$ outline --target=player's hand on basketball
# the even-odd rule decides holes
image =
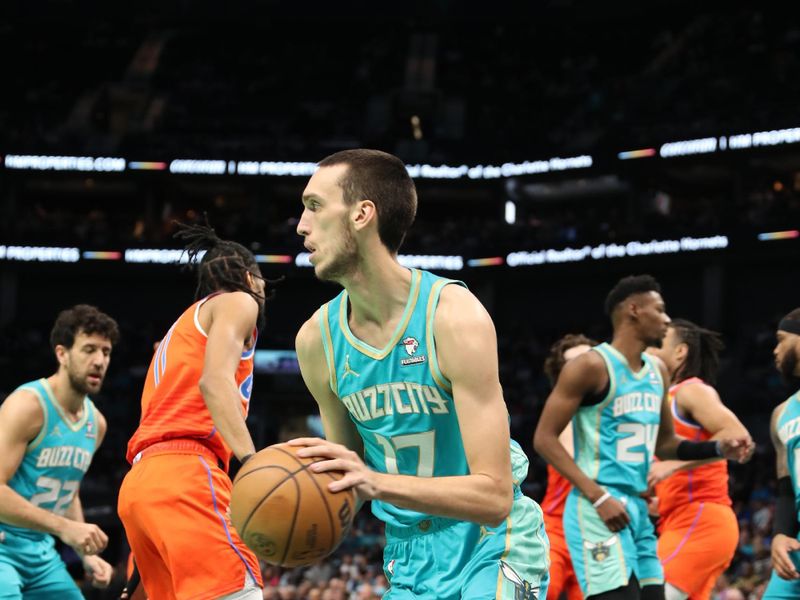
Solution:
[[[108,542],[108,537],[97,525],[66,519],[58,536],[64,543],[72,547],[82,556],[98,554],[105,548]]]
[[[109,586],[113,573],[113,567],[107,562],[97,555],[83,556],[83,565],[87,572],[91,577],[92,586],[98,588],[105,588]]]
[[[784,579],[791,580],[800,579],[800,575],[794,565],[789,553],[795,551],[800,551],[800,543],[797,539],[781,534],[774,535],[771,545],[771,555],[773,567],[779,576]]]
[[[630,522],[630,518],[623,504],[618,500],[611,496],[595,508],[598,514],[611,532],[619,532],[628,526]]]
[[[297,438],[288,442],[288,444],[298,446],[306,446],[297,452],[298,456],[306,458],[319,458],[326,459],[313,464],[308,468],[318,473],[333,471],[339,471],[343,473],[342,477],[328,485],[329,491],[336,492],[353,488],[361,500],[370,500],[376,497],[377,491],[373,483],[376,472],[367,467],[359,455],[343,445],[334,443],[320,438]]]
[[[720,455],[729,460],[734,460],[740,463],[745,463],[750,459],[755,449],[755,445],[749,435],[737,438],[723,439],[718,440]]]

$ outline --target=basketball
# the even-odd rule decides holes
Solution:
[[[285,444],[276,444],[263,449],[246,462],[234,480],[231,502],[231,521],[244,542],[262,560],[270,564],[291,567],[308,565],[328,555],[339,545],[351,526],[356,506],[355,492],[351,490],[333,493],[328,490],[328,483],[341,477],[341,473],[315,473],[307,468],[318,459],[297,457],[296,451],[302,447]]]

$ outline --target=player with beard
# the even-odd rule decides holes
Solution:
[[[800,526],[800,307],[786,315],[779,323],[777,333],[777,344],[773,351],[776,365],[787,384],[797,391],[773,410],[770,426],[771,438],[776,451],[776,463],[778,482],[778,494],[774,519],[774,534],[771,545],[773,572],[763,596],[764,600],[786,600],[800,598],[800,541],[798,534]]]
[[[661,459],[699,460],[719,456],[745,460],[752,445],[749,438],[721,439],[715,442],[691,442],[675,436],[666,395],[669,375],[661,360],[644,352],[648,346],[660,347],[670,322],[658,282],[649,275],[623,277],[610,292],[606,300],[606,312],[612,319],[613,339],[566,363],[546,403],[534,437],[535,449],[574,485],[564,510],[564,528],[574,568],[584,595],[605,600],[664,599],[663,571],[656,550],[657,541],[642,494],[648,491],[647,475],[654,453]],[[573,424],[574,460],[564,449],[558,438],[571,419]]]
[[[510,442],[509,418],[499,381],[496,336],[492,320],[480,302],[460,283],[400,265],[396,254],[416,214],[417,198],[414,184],[401,160],[384,152],[362,149],[339,152],[321,161],[303,193],[304,210],[297,229],[304,238],[317,278],[341,283],[345,290],[320,308],[297,334],[297,349],[302,375],[319,406],[327,440],[308,438],[295,440],[301,455],[325,458],[309,467],[316,471],[341,470],[345,476],[329,485],[331,490],[354,488],[360,500],[371,500],[372,511],[387,524],[383,567],[392,587],[384,598],[490,599],[499,598],[533,600],[546,595],[548,551],[541,509],[519,490],[529,462],[517,444]]]
[[[107,536],[98,526],[85,522],[79,495],[80,484],[106,431],[106,420],[87,395],[99,393],[109,364],[112,348],[120,336],[116,322],[93,306],[77,305],[60,313],[50,334],[50,342],[58,363],[58,371],[49,377],[24,384],[11,393],[0,407],[0,595],[3,599],[48,600],[54,598],[79,600],[83,597],[54,547],[54,536],[73,548],[79,555],[95,586],[104,587],[110,583],[113,568],[98,555],[107,545]]]
[[[257,559],[234,532],[228,514],[232,484],[227,472],[231,456],[244,463],[256,450],[245,422],[253,385],[253,360],[259,327],[263,321],[266,283],[253,254],[239,243],[220,239],[210,227],[181,225],[177,236],[187,241],[188,263],[197,265],[198,283],[195,302],[181,314],[159,343],[149,368],[142,395],[142,413],[139,426],[128,444],[127,458],[132,465],[120,488],[118,508],[147,597],[157,600],[182,599],[207,600],[222,598],[248,600],[261,598],[261,578]],[[205,251],[198,265],[194,262]]]

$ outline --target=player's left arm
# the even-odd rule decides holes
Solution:
[[[469,475],[457,476],[425,477],[380,473],[369,469],[357,455],[343,446],[310,439],[296,440],[307,446],[297,453],[303,456],[318,456],[330,459],[313,464],[310,468],[317,472],[340,470],[346,472],[342,478],[328,485],[332,491],[355,487],[360,498],[381,500],[399,507],[450,518],[497,526],[508,516],[513,499],[508,416],[499,382],[496,335],[492,321],[485,309],[471,293],[461,286],[449,285],[443,289],[434,319],[434,333],[440,370],[451,383],[455,406],[469,469]]]
[[[85,569],[92,579],[92,585],[99,588],[106,588],[110,584],[113,573],[113,567],[98,555],[87,555],[81,554],[82,561]],[[86,522],[80,498],[80,487],[78,487],[72,502],[64,513],[66,517],[75,521]],[[105,436],[107,429],[107,422],[104,416],[95,408],[96,421],[97,423],[97,438],[95,448],[95,452],[102,442]]]
[[[711,440],[718,440],[732,438],[740,438],[749,440],[747,460],[751,457],[755,447],[747,430],[732,411],[723,404],[717,392],[712,386],[699,382],[682,386],[678,391],[676,397],[676,403],[681,410],[712,435]],[[724,459],[720,456],[708,459],[691,461],[663,461],[654,466],[651,473],[650,483],[656,483],[677,471],[691,469]]]
[[[726,437],[706,442],[692,442],[675,434],[674,429],[668,395],[668,388],[665,384],[662,401],[659,430],[656,445],[656,456],[662,460],[672,460],[676,459],[684,461],[704,460],[719,457],[745,463],[752,454],[752,441],[748,435],[737,437]],[[652,357],[656,362],[660,370],[663,381],[669,382],[669,374],[663,362],[656,357]]]

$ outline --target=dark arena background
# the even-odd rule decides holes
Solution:
[[[284,278],[267,307],[267,324],[258,340],[254,389],[248,424],[258,448],[321,429],[315,404],[298,374],[293,338],[302,322],[339,289],[316,280],[296,228],[302,210],[301,193],[318,160],[340,149],[367,147],[385,150],[403,158],[419,190],[419,215],[401,250],[401,262],[466,282],[492,314],[498,334],[501,375],[513,436],[532,458],[524,491],[537,500],[545,494],[545,464],[532,450],[532,435],[550,386],[541,368],[550,343],[572,331],[608,340],[611,325],[603,312],[604,295],[622,275],[650,273],[661,282],[669,316],[687,318],[722,333],[726,344],[717,389],[758,443],[750,463],[731,466],[731,497],[742,531],[737,553],[712,598],[759,600],[771,571],[770,548],[776,479],[768,428],[771,409],[793,392],[781,381],[772,356],[777,320],[800,304],[800,21],[771,3],[756,6],[675,2],[582,3],[575,0],[545,0],[520,9],[437,0],[420,9],[381,14],[375,6],[147,1],[124,7],[95,2],[45,0],[4,5],[0,31],[4,83],[0,109],[0,399],[24,382],[52,374],[56,366],[47,338],[58,311],[77,303],[92,303],[118,320],[122,334],[97,403],[108,419],[108,434],[80,489],[84,510],[111,538],[103,557],[119,570],[107,591],[83,587],[86,598],[117,598],[129,549],[116,512],[117,488],[128,469],[124,449],[139,420],[141,387],[156,343],[194,296],[194,275],[176,264],[181,255],[173,221],[200,222],[205,214],[220,235],[250,247],[268,278]],[[388,587],[381,568],[382,526],[364,508],[341,549],[320,564],[293,571],[264,566],[265,598],[379,598]],[[77,581],[84,580],[80,559],[66,546],[61,553]]]

